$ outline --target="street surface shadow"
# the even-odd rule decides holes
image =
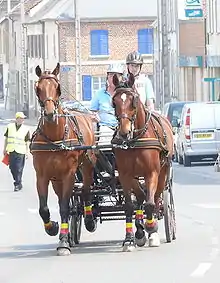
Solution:
[[[53,257],[57,257],[57,250],[56,252],[57,244],[52,244],[50,245],[27,245],[13,246],[10,251],[6,252],[0,252],[0,259],[23,259],[32,258],[32,259]],[[76,246],[71,249],[71,255],[82,254],[92,254],[96,253],[105,254],[113,254],[122,253],[122,240],[114,240],[112,241],[105,241],[83,242]],[[134,250],[139,252],[144,251],[148,249],[152,250],[154,248],[149,248],[146,244],[145,247],[139,248]],[[161,239],[161,244],[165,243],[165,239]]]

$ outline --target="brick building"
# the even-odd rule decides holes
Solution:
[[[179,20],[179,68],[180,66],[179,75],[179,100],[191,100],[204,101],[209,100],[209,95],[207,89],[207,84],[204,83],[204,77],[206,77],[207,70],[205,60],[206,62],[205,49],[206,44],[205,41],[205,30],[204,19],[198,20]]]
[[[152,22],[151,20],[132,20],[120,21],[116,20],[112,21],[82,22],[81,25],[81,54],[82,66],[81,70],[82,74],[82,100],[90,100],[96,90],[105,85],[106,79],[106,71],[109,63],[115,61],[124,63],[127,54],[134,50],[139,50],[144,56],[145,63],[143,66],[143,71],[151,77],[149,78],[153,78],[153,63],[152,59],[153,49],[153,30],[151,26]],[[69,66],[68,72],[62,72],[62,84],[66,86],[66,92],[75,93],[75,83],[74,68],[70,69],[75,65],[74,27],[74,23],[60,23],[59,26],[60,50],[60,60],[64,66]],[[61,69],[65,71],[65,67]],[[65,89],[63,89],[63,93],[65,93]]]
[[[96,90],[105,85],[106,79],[106,72],[108,64],[117,61],[125,64],[126,55],[133,50],[138,50],[144,54],[145,63],[143,67],[144,72],[148,74],[153,78],[153,30],[151,26],[157,15],[157,5],[156,1],[146,0],[137,0],[134,5],[133,1],[129,0],[125,2],[114,0],[108,2],[99,0],[90,1],[80,0],[79,4],[81,43],[81,57],[82,91],[78,99],[86,100],[90,100]],[[61,70],[61,82],[63,95],[68,98],[75,94],[75,28],[72,1],[66,0],[63,4],[55,5],[44,18],[48,20],[56,20],[58,23],[59,47],[59,56],[62,67]]]

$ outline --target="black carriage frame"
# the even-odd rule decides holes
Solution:
[[[123,206],[124,202],[124,197],[123,190],[120,184],[116,168],[114,153],[112,149],[114,145],[111,144],[107,145],[85,146],[76,146],[73,150],[85,150],[90,149],[94,150],[98,160],[94,166],[94,183],[91,189],[92,203],[92,209],[95,219],[101,223],[106,221],[121,220],[125,220],[125,215]],[[76,177],[75,183],[73,189],[73,193],[70,200],[69,234],[69,242],[72,247],[80,243],[81,231],[84,214],[84,209],[82,195],[82,177],[79,169],[78,169],[75,177]],[[176,223],[173,190],[173,173],[172,162],[171,167],[169,179],[161,197],[161,202],[156,212],[155,213],[158,220],[164,219],[165,233],[167,242],[169,243],[176,239]],[[137,207],[136,203],[134,198],[134,217]],[[127,149],[122,144],[121,148],[125,150]],[[139,179],[141,185],[141,179]]]

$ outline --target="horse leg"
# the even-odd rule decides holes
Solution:
[[[72,192],[72,187],[74,183],[74,181],[75,175],[71,173],[63,178],[62,182],[57,182],[55,181],[51,183],[53,183],[53,187],[55,191],[58,196],[59,202],[59,208],[61,220],[61,227],[59,237],[59,243],[57,249],[57,255],[59,256],[63,256],[70,255],[71,251],[69,243],[69,205],[70,199]]]
[[[158,177],[159,173],[157,171],[153,171],[152,174],[145,177],[145,184],[147,189],[148,195],[146,199],[146,203],[144,205],[145,212],[146,216],[145,229],[148,232],[149,244],[150,247],[156,247],[160,246],[160,240],[158,232],[158,221],[156,217],[154,217],[155,207],[155,203],[154,199],[155,195],[158,185]]]
[[[37,176],[37,188],[39,200],[39,213],[44,223],[45,230],[47,234],[51,236],[55,236],[58,234],[59,228],[58,222],[52,221],[50,219],[50,212],[47,204],[48,196],[48,190],[49,180],[39,176]]]
[[[144,192],[143,192],[138,180],[134,179],[133,182],[132,187],[134,191],[137,200],[137,204],[138,206],[136,211],[135,220],[136,231],[135,234],[135,241],[137,245],[137,246],[141,247],[145,245],[146,241],[146,239],[144,227],[144,221],[143,206],[144,196],[145,198]]]
[[[85,157],[82,167],[83,183],[83,189],[82,193],[84,202],[84,223],[87,230],[87,231],[92,232],[93,232],[96,230],[97,226],[97,220],[94,218],[92,210],[92,205],[91,190],[91,186],[93,182],[93,175],[94,169],[93,165],[89,159],[87,158],[89,157]]]
[[[132,219],[134,211],[134,208],[131,197],[131,192],[132,180],[127,176],[123,176],[123,177],[119,175],[119,179],[123,189],[125,200],[124,208],[126,219],[126,229],[125,238],[122,244],[122,251],[127,252],[128,252],[132,251],[135,247],[135,242],[133,230],[133,223]]]

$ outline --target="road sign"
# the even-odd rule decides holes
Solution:
[[[188,9],[188,7],[194,7],[192,8],[197,7],[201,7],[202,3],[202,1],[200,0],[185,0],[185,5]]]
[[[203,13],[202,0],[185,0],[185,16],[188,18],[199,18],[203,17]]]
[[[201,9],[185,9],[185,16],[188,18],[198,18],[203,17],[203,10]]]

